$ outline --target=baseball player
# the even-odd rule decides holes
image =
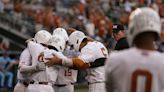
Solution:
[[[87,69],[87,73],[88,73],[87,79],[89,84],[89,92],[105,92],[105,73],[104,64],[107,58],[108,54],[108,52],[106,48],[102,43],[95,41],[90,41],[84,33],[79,31],[74,31],[69,37],[69,44],[73,46],[76,51],[80,51],[80,55],[76,58],[66,58],[58,57],[57,55],[52,58],[49,58],[50,61],[47,62],[47,65],[61,65],[74,68],[77,69]]]
[[[44,58],[48,58],[53,57],[54,54],[56,53],[61,56],[62,55],[64,54],[60,53],[65,49],[65,46],[66,42],[65,41],[61,36],[57,35],[53,35],[48,42],[48,47],[47,45],[48,49],[46,49],[43,53],[43,58],[42,62],[43,60],[46,64],[47,60]],[[54,85],[56,81],[57,80],[59,68],[61,66],[57,66],[53,65],[55,66],[47,67],[46,68],[47,73],[50,78],[50,80]]]
[[[38,71],[42,70],[42,64],[38,63],[34,66],[32,66],[32,62],[31,58],[32,59],[29,51],[28,48],[25,48],[21,54],[20,56],[19,69],[18,67],[17,77],[18,81],[14,89],[14,92],[27,92],[27,87],[29,84],[31,80],[32,82],[31,77],[32,73],[34,73]]]
[[[129,45],[133,47],[130,48],[119,52],[114,52],[110,54],[109,59],[106,66],[106,88],[107,92],[162,92],[163,89],[164,91],[164,72],[163,74],[164,66],[164,61],[163,63],[164,58],[162,54],[156,50],[155,42],[158,38],[160,34],[161,29],[160,18],[157,12],[153,10],[150,8],[145,7],[143,8],[139,8],[132,12],[130,16],[130,20],[127,33],[127,37]]]
[[[36,42],[32,41],[29,41],[28,44],[28,49],[32,58],[32,66],[34,66],[38,64],[36,63],[41,63],[43,66],[42,71],[39,71],[32,74],[32,78],[30,78],[34,81],[30,82],[30,83],[27,89],[28,91],[29,92],[54,92],[51,84],[47,75],[44,62],[39,62],[39,59],[38,61],[40,53],[47,49],[46,45],[51,36],[51,35],[48,31],[44,30],[40,30],[42,31],[39,31],[36,33],[34,38]]]
[[[30,78],[30,74],[28,73],[21,73],[20,70],[21,68],[20,67],[26,65],[26,66],[30,66],[31,62],[31,57],[29,52],[27,48],[25,49],[24,50],[21,54],[20,59],[18,72],[17,75],[18,82],[15,87],[14,90],[14,92],[27,92],[27,90],[28,82]]]
[[[77,70],[72,69],[65,67],[60,66],[59,69],[59,71],[57,79],[55,85],[53,86],[55,91],[56,92],[74,92],[74,85],[73,85],[77,80]],[[53,35],[59,35],[64,38],[64,39],[66,42],[67,44],[69,37],[68,39],[68,35],[65,29],[61,28],[57,28],[53,31]],[[68,57],[76,57],[80,54],[78,52],[74,52],[74,51],[69,49],[71,48],[66,44],[66,47],[64,51],[62,51],[64,55],[66,55]]]

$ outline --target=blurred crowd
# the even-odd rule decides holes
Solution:
[[[156,10],[159,14],[161,18],[162,28],[161,40],[164,40],[164,0],[0,0],[0,16],[2,16],[6,15],[15,19],[24,21],[25,22],[22,23],[31,25],[31,26],[22,25],[21,21],[21,26],[22,27],[17,30],[18,31],[25,35],[32,36],[38,31],[42,29],[46,29],[47,31],[52,32],[53,30],[54,29],[58,27],[62,27],[66,29],[70,28],[74,28],[78,30],[82,31],[89,36],[99,41],[104,43],[109,50],[115,49],[114,48],[116,41],[113,36],[113,24],[119,24],[123,25],[125,32],[127,29],[129,14],[130,14],[132,10],[136,9],[137,7],[141,7],[146,6],[151,7]],[[7,53],[4,53],[0,58],[0,63],[4,63],[0,65],[0,87],[4,86],[4,80],[8,80],[6,82],[7,87],[11,87],[12,82],[13,78],[13,72],[10,71],[12,66],[12,65],[17,64],[17,58],[11,60]]]
[[[51,32],[52,32],[54,28],[61,27],[66,28],[66,29],[71,27],[84,32],[88,35],[102,42],[106,45],[108,49],[112,49],[114,45],[115,41],[112,36],[112,25],[118,23],[116,24],[120,24],[124,25],[125,29],[126,30],[128,23],[128,18],[131,11],[138,7],[148,6],[153,8],[154,9],[159,13],[161,17],[161,21],[164,25],[164,5],[163,0],[1,0],[0,3],[0,12],[2,13],[6,13],[11,16],[15,16],[17,18],[15,19],[23,20],[32,25],[33,26],[23,26],[17,31],[19,31],[24,34],[28,35],[33,36],[38,30],[45,29]],[[163,40],[164,38],[163,33],[162,35],[161,34]]]
[[[14,85],[16,82],[16,72],[17,66],[19,63],[19,55],[17,54],[13,54],[9,53],[9,47],[10,43],[9,43],[8,39],[3,38],[5,39],[0,39],[0,92],[1,92],[1,91],[3,88],[12,89]]]

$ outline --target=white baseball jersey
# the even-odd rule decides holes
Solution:
[[[28,72],[24,73],[20,73],[20,71],[23,67],[24,66],[30,66],[31,64],[31,56],[28,49],[26,47],[21,54],[20,57],[19,67],[20,67],[18,70],[17,75],[17,79],[22,80],[26,80],[30,79],[30,73],[26,73]]]
[[[78,58],[82,59],[85,63],[89,63],[93,62],[98,59],[102,58],[106,58],[108,56],[108,52],[106,48],[102,43],[95,41],[93,42],[88,42],[86,46],[84,46],[81,50],[81,52]],[[105,70],[104,66],[100,66],[102,67],[91,68],[87,69],[87,74],[88,72],[87,76],[87,79],[89,83],[104,82],[105,80]]]
[[[156,51],[148,51],[135,48],[131,48],[129,49],[117,52],[114,52],[110,54],[109,59],[105,67],[106,69],[106,86],[107,92],[162,92],[162,91],[164,88],[164,72],[163,74],[164,66],[164,55]]]
[[[60,66],[59,69],[59,73],[57,79],[56,84],[66,84],[75,83],[77,80],[77,70],[72,69],[62,66]],[[76,57],[80,54],[79,53],[72,50],[67,49],[67,50],[64,51],[63,54],[68,57],[71,58]]]
[[[62,66],[53,65],[55,66],[46,67],[46,71],[49,78],[52,83],[55,83],[56,82],[59,71],[59,67],[60,67]],[[60,57],[64,57],[65,56],[61,53],[51,49],[46,49],[44,52],[44,57],[43,58],[44,62],[46,62],[48,61],[44,58],[52,58],[53,57],[53,53],[54,54]]]
[[[32,57],[32,65],[36,65],[36,64],[41,62],[39,60],[38,62],[38,58],[40,54],[40,53],[44,52],[47,48],[43,46],[40,44],[36,43],[32,41],[31,40],[28,44],[28,48],[30,53]],[[41,71],[39,71],[35,73],[32,75],[32,79],[35,81],[42,82],[48,82],[49,80],[47,74],[45,70]]]
[[[62,67],[62,65],[59,69],[59,72],[56,83],[54,84],[66,84],[75,83],[77,79],[77,71],[72,69],[66,68],[68,67]]]

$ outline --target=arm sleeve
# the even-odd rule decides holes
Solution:
[[[93,62],[90,63],[90,68],[101,67],[99,66],[104,66],[106,59],[107,58],[101,58],[97,59]]]
[[[28,49],[30,54],[32,58],[32,65],[30,65],[34,68],[32,69],[36,69],[34,72],[36,71],[45,70],[45,64],[44,64],[39,61],[39,55],[45,51],[46,49],[46,47],[42,46],[42,45],[32,41],[31,40],[28,44]]]
[[[32,57],[32,66],[37,64],[38,62],[38,57],[40,53],[44,51],[44,47],[39,44],[32,41],[31,40],[28,44],[28,48],[29,52]]]
[[[90,48],[86,48],[82,50],[80,55],[77,57],[80,59],[85,63],[90,63],[95,61],[96,56],[93,50],[89,49]]]
[[[23,73],[32,73],[37,71],[36,66],[32,66],[22,65],[20,67],[20,72]]]
[[[91,61],[93,63],[95,58],[95,56],[92,50],[91,50],[87,48],[84,49],[86,50],[82,50],[80,54],[77,58],[72,58],[72,62],[73,64],[72,68],[75,69],[85,69],[90,68],[91,65],[90,66]],[[92,64],[94,67],[95,64]]]
[[[33,72],[37,69],[36,68],[35,66],[31,66],[31,56],[27,48],[21,53],[19,65],[19,69],[21,73],[26,73]]]

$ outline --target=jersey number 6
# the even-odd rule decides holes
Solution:
[[[139,76],[144,76],[146,80],[145,83],[145,91],[143,92],[151,92],[152,80],[152,75],[149,71],[143,70],[137,69],[139,70],[134,71],[132,75],[131,82],[131,92],[138,92],[137,89],[137,81]]]

